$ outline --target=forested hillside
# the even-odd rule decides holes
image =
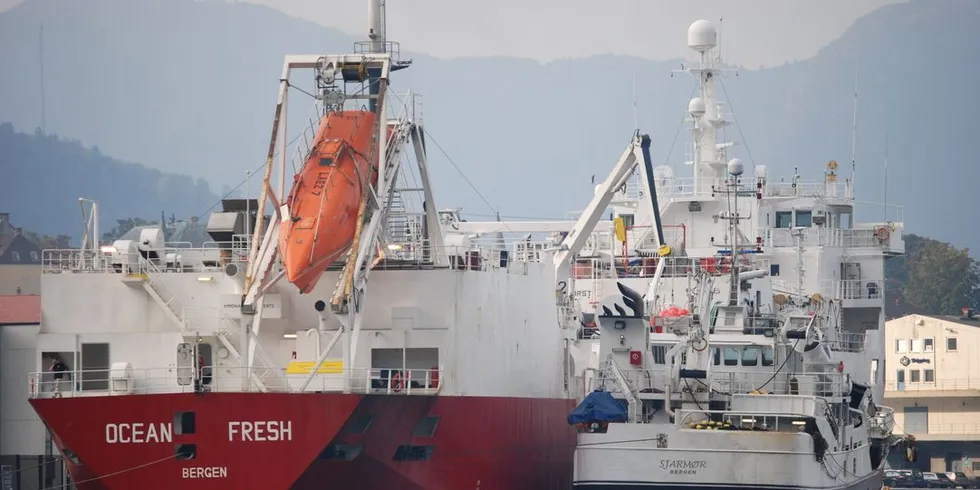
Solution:
[[[83,228],[78,198],[82,197],[97,200],[102,223],[112,223],[117,219],[132,216],[160,216],[161,212],[183,218],[195,215],[203,215],[218,199],[204,180],[190,176],[166,173],[137,164],[123,162],[103,155],[97,147],[87,148],[77,141],[35,131],[33,135],[15,132],[11,124],[3,122],[0,126],[0,211],[8,212],[26,228],[41,235],[69,235],[77,239]]]

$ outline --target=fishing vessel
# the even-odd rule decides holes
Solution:
[[[579,349],[578,361],[584,366],[582,402],[567,418],[579,431],[575,460],[574,488],[825,489],[880,490],[885,456],[894,442],[892,410],[876,404],[882,397],[880,366],[883,358],[884,259],[904,252],[900,220],[860,224],[853,220],[859,209],[853,195],[853,178],[838,183],[836,161],[828,163],[822,181],[771,182],[761,164],[748,174],[739,158],[728,159],[732,144],[719,139],[727,123],[717,95],[724,69],[717,54],[717,32],[711,23],[700,19],[688,29],[688,44],[700,58],[688,71],[698,82],[698,95],[687,104],[693,138],[690,178],[675,178],[671,166],[652,167],[643,139],[637,136],[621,165],[640,160],[638,186],[623,185],[614,171],[597,192],[597,199],[615,189],[618,197],[600,200],[615,205],[613,230],[593,236],[595,244],[613,243],[574,263],[581,307],[595,309],[583,322],[594,330],[577,341],[593,344],[593,350]],[[669,241],[663,222],[679,225],[681,236]]]
[[[390,90],[391,74],[410,65],[385,36],[384,1],[369,1],[369,40],[340,55],[290,55],[285,58],[260,198],[226,199],[206,223],[212,241],[200,247],[168,242],[160,228],[149,226],[111,244],[98,244],[97,219],[91,220],[82,250],[44,250],[38,369],[30,378],[30,403],[44,423],[77,489],[451,489],[568,489],[576,434],[563,418],[576,405],[564,363],[569,347],[554,314],[554,265],[533,254],[516,254],[496,233],[479,238],[452,228],[460,219],[456,211],[439,211],[430,182],[418,98]],[[315,117],[291,146],[287,140],[288,99],[314,96]]]

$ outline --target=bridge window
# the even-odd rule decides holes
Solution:
[[[957,349],[957,339],[954,337],[949,337],[951,338],[947,338],[947,351],[955,352]]]
[[[720,365],[721,360],[720,349],[718,348],[714,348],[712,358],[713,356],[713,364],[716,366]]]
[[[762,352],[762,366],[774,366],[774,351],[772,347],[763,347]]]
[[[920,370],[916,369],[912,369],[914,370],[909,370],[909,378],[911,383],[916,383],[920,382]]]
[[[662,365],[666,364],[666,358],[667,346],[663,345],[653,345],[652,350],[653,360],[654,364]]]
[[[775,213],[776,217],[776,228],[792,228],[792,211],[780,211]]]
[[[328,166],[332,165],[334,161],[333,158],[329,157],[324,157],[319,160],[319,166]]]
[[[757,366],[758,364],[759,356],[761,348],[757,346],[748,346],[743,348],[742,355],[742,366]]]
[[[935,382],[935,378],[934,371],[933,369],[925,369],[923,373],[924,377],[923,381],[927,383],[931,383]]]
[[[739,353],[738,349],[731,347],[725,347],[723,352],[724,362],[724,366],[737,366],[739,359]]]
[[[796,226],[801,227],[808,227],[812,226],[812,212],[808,210],[806,211],[796,211]]]

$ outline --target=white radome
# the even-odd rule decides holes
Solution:
[[[727,166],[728,172],[732,175],[736,176],[741,175],[744,171],[744,166],[740,159],[734,158],[728,162]]]
[[[700,117],[704,115],[706,111],[706,107],[705,103],[702,98],[698,97],[690,99],[688,107],[688,111],[690,115],[696,118]]]
[[[717,31],[711,22],[707,20],[701,19],[691,24],[688,30],[688,46],[696,51],[703,52],[711,49],[717,46]]]

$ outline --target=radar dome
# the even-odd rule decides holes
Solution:
[[[696,97],[689,100],[688,110],[689,114],[695,117],[699,117],[703,115],[706,111],[706,106],[704,101],[700,97]]]
[[[691,24],[688,30],[688,46],[696,51],[703,52],[714,48],[717,44],[717,31],[711,22],[707,20],[701,19]]]
[[[736,176],[741,175],[744,171],[744,166],[742,162],[738,158],[734,158],[728,162],[727,166],[729,174]]]

